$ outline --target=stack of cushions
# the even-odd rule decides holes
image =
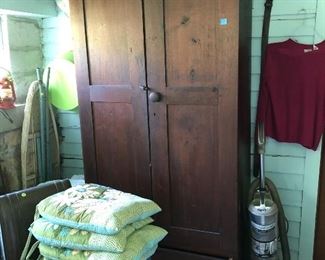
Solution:
[[[152,225],[153,219],[150,217],[161,210],[157,204],[150,200],[129,193],[125,193],[111,188],[95,184],[84,184],[53,195],[41,201],[37,206],[37,216],[34,221],[29,230],[40,243],[39,246],[40,254],[47,259],[73,260],[80,259],[132,260],[139,259],[139,260],[146,259],[153,255],[160,241],[166,236],[167,232],[162,228]]]

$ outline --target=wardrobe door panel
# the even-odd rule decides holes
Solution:
[[[146,42],[148,77],[149,89],[162,94],[161,102],[149,102],[152,164],[153,197],[163,209],[157,221],[168,229],[169,233],[162,246],[217,256],[237,257],[238,241],[237,146],[237,112],[238,22],[238,2],[234,0],[227,1],[215,0],[145,0],[145,6],[146,27]],[[226,18],[228,22],[225,26],[222,22]]]
[[[220,175],[216,170],[218,167],[216,158],[218,151],[216,150],[218,140],[217,131],[216,110],[214,106],[170,105],[168,108],[169,156],[170,166],[170,172],[171,222],[173,226],[189,229],[208,231],[219,232],[219,222],[221,210],[216,207],[211,207],[211,200],[215,204],[219,204],[220,196],[219,187],[215,184],[220,182]],[[198,117],[194,115],[205,115]]]
[[[86,181],[93,181],[129,192],[151,197],[149,158],[149,151],[146,94],[138,87],[146,84],[144,50],[142,0],[136,0],[72,0],[71,5],[71,13],[75,42],[77,46],[76,64],[78,77],[78,89],[80,104],[80,112],[82,131]],[[90,134],[89,127],[93,130]]]
[[[94,119],[94,129],[96,140],[97,168],[101,170],[104,173],[110,173],[108,174],[100,174],[100,182],[107,183],[111,186],[118,188],[130,187],[130,190],[135,191],[134,180],[133,176],[130,174],[124,174],[121,177],[121,173],[132,173],[136,167],[134,159],[135,155],[130,155],[133,151],[129,149],[130,145],[133,141],[133,125],[132,106],[129,104],[118,103],[113,105],[109,103],[100,102],[93,105]],[[118,120],[118,124],[114,123]]]
[[[218,13],[220,5],[214,0],[195,1],[181,0],[175,1],[165,1],[165,8],[166,53],[167,64],[166,65],[168,86],[193,86],[202,87],[208,85],[214,85],[217,78],[217,68],[218,64],[217,57],[220,47],[216,39],[218,33],[216,25],[216,13]]]
[[[142,9],[141,0],[96,0],[96,3],[92,0],[85,0],[86,16],[86,23],[89,65],[91,84],[96,85],[131,85],[140,81],[144,81],[145,76],[144,65],[144,50],[142,16]]]

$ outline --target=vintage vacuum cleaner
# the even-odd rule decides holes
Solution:
[[[260,166],[259,185],[259,189],[255,193],[251,202],[249,205],[250,224],[251,234],[251,247],[253,252],[256,256],[265,257],[275,257],[277,253],[278,229],[278,208],[272,199],[270,192],[266,189],[265,184],[264,161],[265,144],[265,140],[263,124],[259,124],[258,129],[258,153],[260,157]]]
[[[264,168],[265,138],[264,124],[260,121],[256,127],[255,142],[254,165],[254,177],[260,176],[254,180],[251,185],[248,196],[248,207],[251,247],[251,259],[279,259],[280,252],[278,249],[278,242],[280,238],[282,256],[282,260],[290,260],[290,253],[287,236],[288,226],[288,222],[285,216],[281,201],[276,188],[272,181],[265,177]],[[269,29],[273,0],[265,0],[263,22],[261,45],[261,64],[260,83],[262,82],[263,72],[263,66],[265,58],[265,52],[268,41]]]
[[[288,225],[278,193],[275,186],[272,181],[265,177],[264,168],[265,138],[263,123],[259,123],[257,129],[257,142],[258,152],[260,160],[259,179],[254,180],[249,191],[249,200],[250,202],[248,207],[250,224],[251,250],[251,259],[279,259],[278,245],[278,241],[280,238],[283,260],[290,260],[290,253],[288,244],[287,233]]]

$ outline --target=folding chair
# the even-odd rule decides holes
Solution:
[[[56,180],[43,183],[37,186],[0,196],[0,260],[18,260],[24,248],[28,235],[28,229],[32,222],[33,222],[36,205],[43,199],[51,195],[71,187],[70,181],[67,179],[63,180]]]

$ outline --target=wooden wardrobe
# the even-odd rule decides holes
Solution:
[[[103,184],[152,199],[160,205],[163,211],[156,216],[156,224],[166,228],[169,233],[152,259],[243,259],[242,242],[246,234],[242,222],[245,217],[245,199],[249,183],[250,108],[249,95],[251,0],[70,0],[71,17],[74,41],[84,161],[86,181]]]

